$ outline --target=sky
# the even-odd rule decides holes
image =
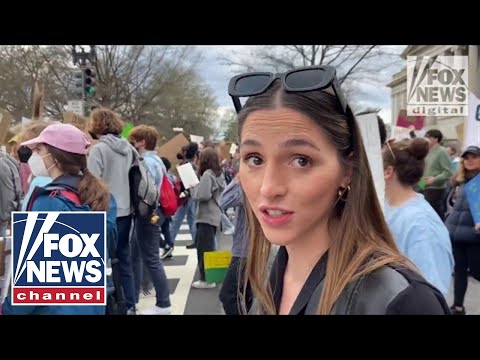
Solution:
[[[227,57],[235,61],[241,62],[242,58],[248,58],[256,46],[228,46],[210,45],[208,46],[196,46],[202,55],[198,67],[200,72],[213,91],[216,96],[220,112],[225,109],[233,109],[233,105],[227,91],[228,82],[231,77],[242,72],[238,67],[225,64],[220,58]],[[386,86],[391,80],[393,75],[402,69],[405,65],[403,61],[399,59],[399,63],[385,70],[381,70],[379,65],[378,76],[379,82],[374,84],[367,81],[355,81],[354,85],[356,90],[355,99],[358,106],[365,107],[381,108],[379,114],[387,123],[391,123],[391,108],[390,89]],[[392,46],[387,49],[396,53],[400,53],[406,46]]]

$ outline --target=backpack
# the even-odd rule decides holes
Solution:
[[[164,174],[160,189],[160,205],[163,212],[165,216],[170,217],[174,215],[178,208],[177,196],[174,189],[169,180],[167,174]]]
[[[107,278],[107,296],[106,315],[125,315],[127,312],[126,300],[121,283],[120,277],[119,260],[116,253],[116,249],[118,241],[118,234],[116,222],[117,214],[117,205],[114,196],[110,193],[110,201],[109,208],[106,213],[107,223],[106,230],[107,246],[109,251],[108,255],[111,263],[113,286],[112,288],[108,286],[109,282]],[[38,188],[33,191],[28,204],[26,211],[31,211],[34,202],[40,192],[45,191],[49,192],[49,196],[55,196],[60,195],[68,199],[76,205],[83,205],[77,192],[60,186],[53,185],[42,188]]]
[[[133,162],[129,172],[129,183],[131,200],[136,217],[147,219],[152,217],[159,201],[159,193],[158,189],[155,185],[154,181],[148,173],[143,159],[136,150],[132,146]]]
[[[16,211],[20,209],[20,205],[22,192],[20,179],[19,168],[14,158],[0,150],[0,222],[6,222],[10,220],[11,212]]]

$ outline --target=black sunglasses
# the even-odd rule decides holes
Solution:
[[[237,114],[241,111],[242,107],[239,98],[255,96],[263,93],[278,79],[280,79],[284,88],[287,92],[305,92],[317,90],[333,90],[333,94],[337,99],[341,107],[343,112],[346,116],[351,135],[351,144],[353,144],[354,122],[354,116],[341,90],[340,84],[336,76],[336,69],[331,66],[309,66],[288,71],[283,73],[259,72],[246,73],[238,75],[232,78],[229,83],[228,90],[229,94],[232,98]]]
[[[289,92],[304,92],[316,90],[321,90],[332,89],[334,94],[339,101],[343,111],[346,113],[348,105],[340,88],[339,82],[336,76],[336,69],[331,66],[309,66],[288,71],[283,73],[259,72],[246,73],[238,75],[232,78],[229,83],[228,90],[229,94],[232,98],[236,110],[238,113],[241,109],[240,97],[248,97],[258,95],[266,91],[272,85],[275,80],[279,79],[282,81],[284,89]]]

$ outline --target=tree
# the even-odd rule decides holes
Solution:
[[[282,45],[280,46],[262,46],[255,47],[248,53],[234,52],[221,58],[225,64],[237,67],[238,71],[262,71],[283,72],[298,67],[317,65],[330,65],[336,67],[339,81],[349,102],[356,101],[355,97],[361,89],[360,82],[383,86],[389,81],[393,71],[397,71],[405,64],[399,55],[405,46],[352,45]]]
[[[95,65],[96,79],[96,92],[92,104],[108,107],[120,115],[123,120],[137,124],[144,123],[155,126],[166,137],[173,135],[172,126],[182,126],[187,131],[206,136],[212,131],[211,124],[216,108],[215,100],[212,92],[200,77],[195,67],[202,55],[191,46],[109,46],[96,46],[97,60]],[[76,68],[72,65],[71,46],[0,46],[0,107],[9,110],[16,119],[31,114],[33,86],[37,80],[45,85],[44,115],[56,118],[61,118],[68,100],[74,100],[73,89],[73,73]]]
[[[238,141],[238,124],[237,117],[235,111],[231,110],[227,110],[221,115],[220,123],[224,132],[223,137],[225,141],[235,142]]]

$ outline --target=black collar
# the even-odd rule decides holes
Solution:
[[[299,315],[303,314],[308,303],[313,293],[325,276],[328,254],[328,250],[318,261],[308,277],[290,311],[289,315]],[[273,294],[274,303],[278,314],[282,296],[284,277],[286,268],[288,261],[288,254],[285,247],[280,247],[276,258],[272,266],[270,278],[270,283]]]

